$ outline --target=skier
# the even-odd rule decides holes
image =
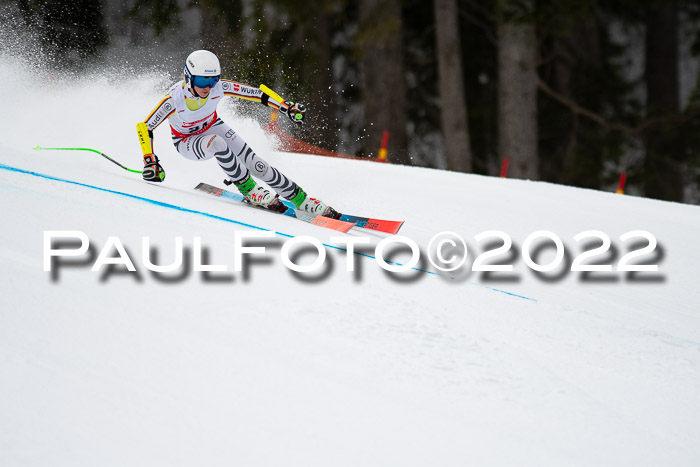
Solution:
[[[279,196],[289,200],[296,208],[309,213],[338,219],[340,215],[336,210],[317,199],[309,197],[298,185],[258,156],[239,134],[217,116],[216,108],[223,96],[233,96],[257,102],[277,109],[299,125],[303,121],[306,108],[301,104],[288,101],[281,102],[255,87],[221,78],[220,64],[216,55],[206,50],[196,50],[187,57],[184,68],[184,79],[171,87],[168,93],[144,121],[137,124],[137,130],[144,158],[143,180],[160,183],[166,176],[157,156],[153,152],[153,130],[168,118],[171,129],[173,144],[182,156],[193,161],[206,160],[215,157],[228,178],[227,184],[233,183],[247,200],[253,204],[276,211],[282,211],[286,209]],[[274,190],[275,194],[255,181],[255,177],[261,179]]]

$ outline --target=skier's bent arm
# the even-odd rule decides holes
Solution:
[[[172,101],[172,97],[168,94],[160,101],[156,107],[152,110],[144,121],[137,124],[137,130],[140,146],[144,156],[153,155],[153,130],[170,117],[175,111],[175,106]]]
[[[284,103],[270,98],[259,88],[227,79],[221,79],[222,87],[225,95],[262,103],[265,105],[278,109],[285,104]]]
[[[306,110],[304,105],[285,100],[265,86],[258,88],[245,84],[226,79],[221,79],[224,95],[235,97],[262,103],[262,104],[276,109],[285,114],[295,123],[302,123]],[[270,90],[270,92],[264,92],[262,88]]]
[[[159,182],[163,181],[165,177],[165,173],[162,167],[159,163],[159,158],[153,153],[153,130],[157,127],[175,112],[175,107],[169,94],[165,96],[143,122],[139,122],[136,126],[139,142],[143,155],[144,163],[143,178],[148,181]]]

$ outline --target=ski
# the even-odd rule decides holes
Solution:
[[[354,223],[356,226],[371,230],[383,232],[391,234],[396,234],[403,225],[404,221],[395,221],[370,218],[346,214],[342,214],[339,220]]]
[[[353,222],[333,219],[321,216],[315,216],[296,209],[287,202],[284,203],[287,208],[284,212],[275,211],[250,204],[241,194],[220,188],[204,183],[200,183],[194,188],[196,190],[219,197],[226,198],[245,205],[268,212],[285,215],[291,217],[319,226],[346,233],[357,224]]]
[[[404,221],[396,221],[372,218],[341,213],[340,221],[352,223],[356,226],[364,229],[382,232],[392,234],[396,234],[403,225]],[[282,200],[283,204],[293,211],[295,209],[293,204],[286,200]]]
[[[343,232],[347,232],[349,228],[355,226],[370,230],[392,234],[396,234],[402,226],[405,221],[396,221],[346,214],[341,214],[340,220],[336,220],[325,217],[311,215],[302,211],[297,210],[291,202],[281,199],[282,203],[288,208],[283,214],[307,222]],[[194,189],[218,196],[224,197],[260,209],[270,212],[274,212],[261,207],[253,206],[246,202],[241,194],[209,185],[205,183],[201,183]]]

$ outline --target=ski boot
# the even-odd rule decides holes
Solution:
[[[288,198],[297,209],[312,214],[334,219],[338,219],[342,216],[335,209],[318,199],[309,197],[298,185],[295,193],[289,198]]]
[[[271,191],[256,183],[254,179],[249,174],[246,179],[241,182],[235,183],[234,184],[249,203],[256,206],[273,211],[282,213],[287,210],[287,206],[284,205],[277,194],[273,194]]]

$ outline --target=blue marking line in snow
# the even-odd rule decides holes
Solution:
[[[294,238],[294,236],[258,226],[204,212],[183,207],[135,195],[108,189],[48,175],[13,167],[0,163],[0,169],[30,175],[49,180],[56,181],[112,194],[118,195],[145,202],[162,207],[192,214],[201,215],[210,218],[258,230],[267,231],[271,231],[278,235],[289,238]],[[482,286],[490,290],[506,294],[514,297],[537,302],[537,300],[498,289]],[[411,269],[417,271],[436,276],[441,276],[435,272],[413,267]],[[348,251],[346,249],[333,245],[322,243],[325,247],[342,251]],[[376,257],[368,254],[358,252],[354,252],[356,255],[376,259]],[[403,266],[399,263],[385,260],[385,262]]]
[[[483,287],[484,287],[490,290],[498,292],[511,296],[518,298],[536,302],[539,300],[528,297],[520,295],[514,293],[499,289],[491,287],[476,283],[471,284]]]

